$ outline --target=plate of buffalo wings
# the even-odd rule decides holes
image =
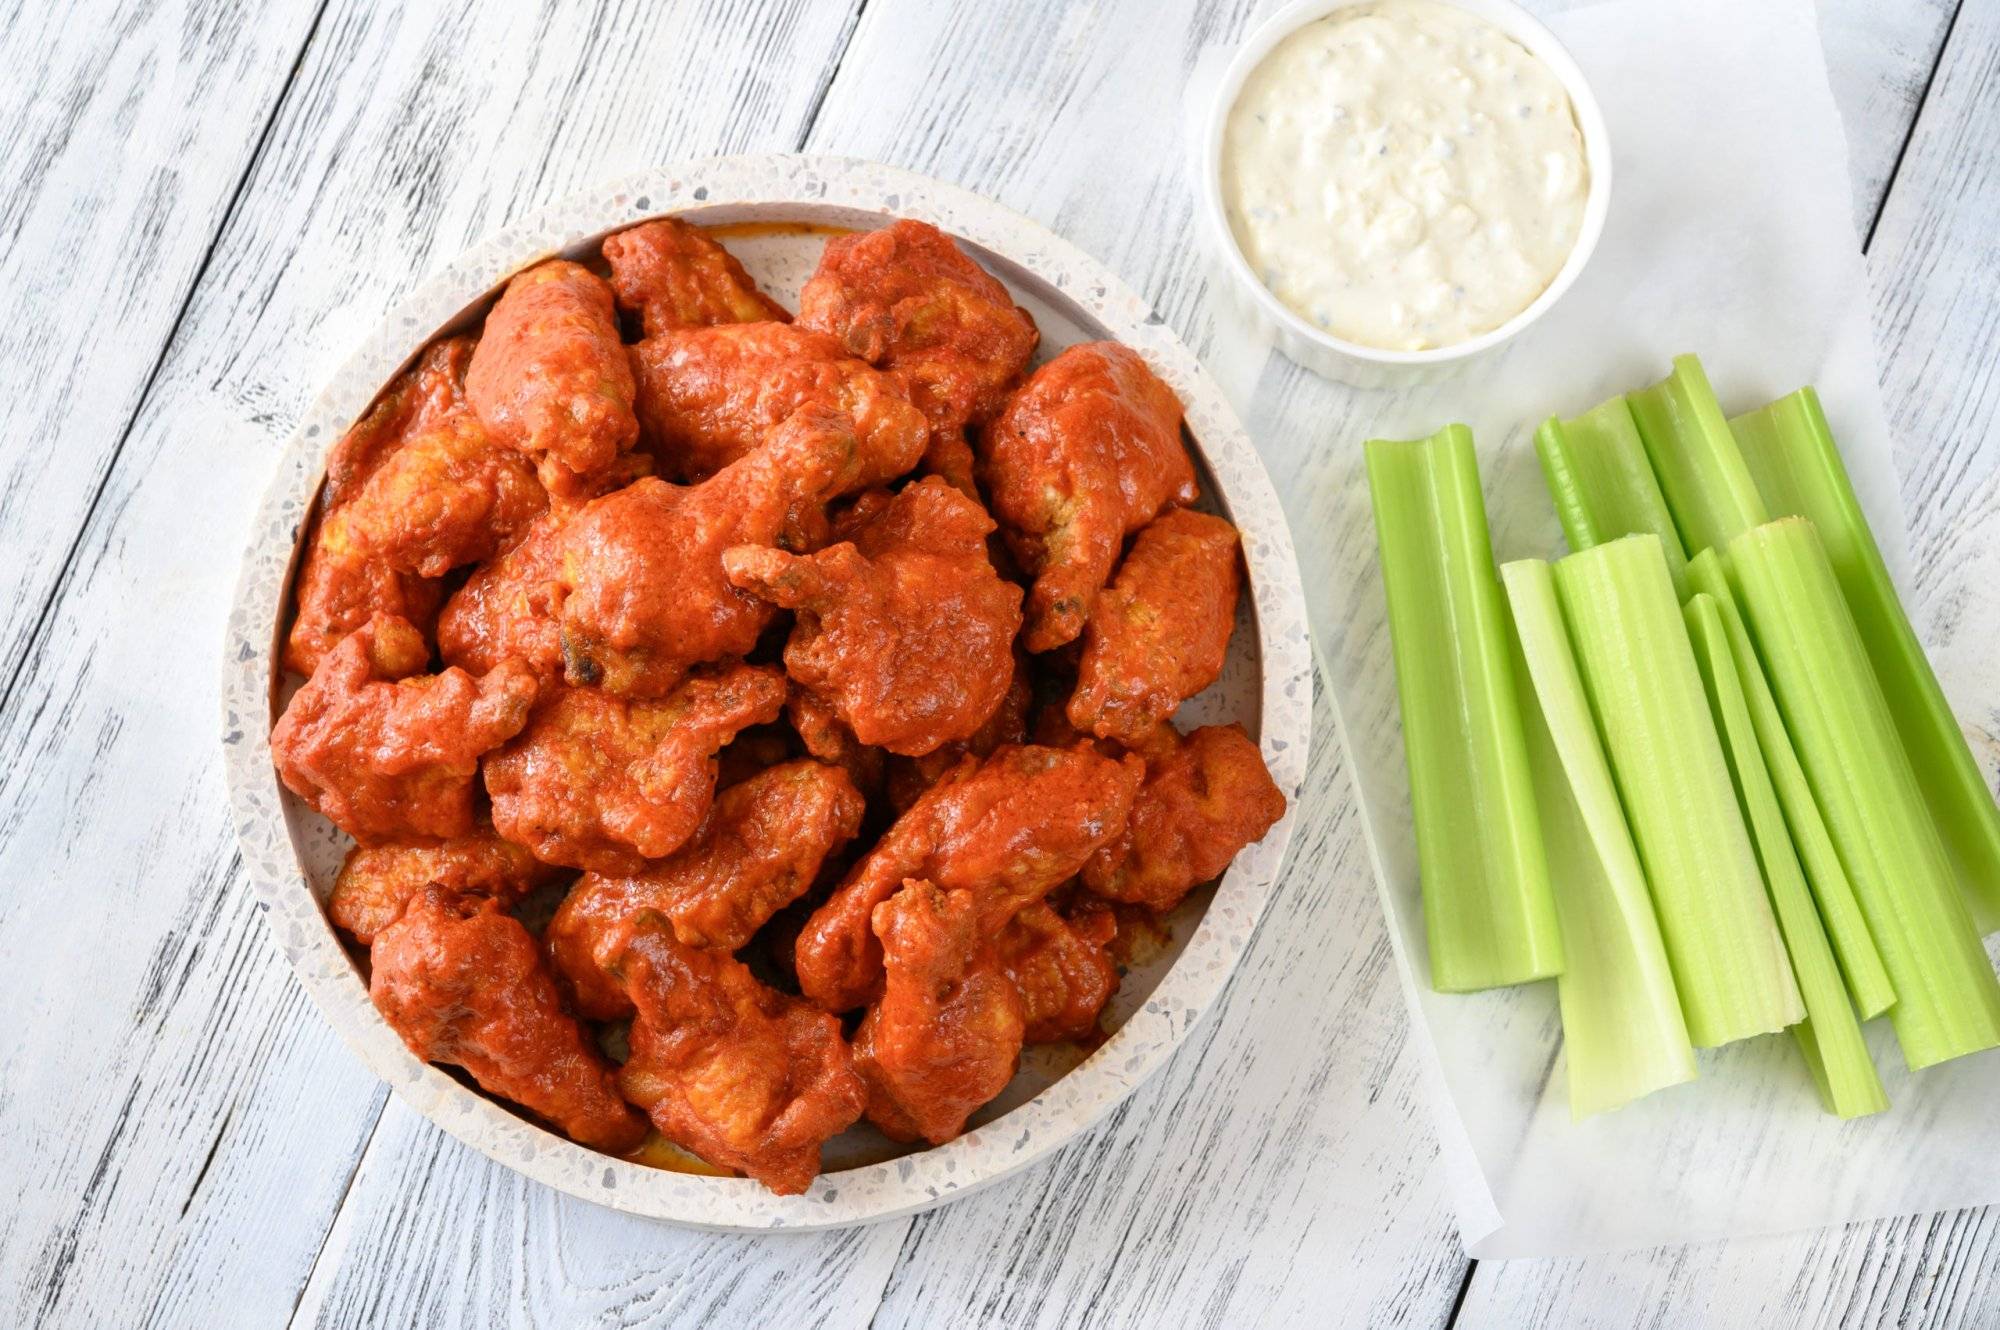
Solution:
[[[1213,382],[1159,318],[1096,263],[1030,221],[962,190],[871,163],[789,156],[719,159],[651,172],[553,207],[480,245],[416,291],[338,374],[296,430],[263,507],[230,624],[224,734],[240,838],[273,929],[314,999],[365,1061],[423,1113],[496,1160],[576,1196],[681,1223],[743,1229],[826,1227],[912,1212],[1006,1175],[1075,1137],[1161,1064],[1219,992],[1274,887],[1306,758],[1312,681],[1296,561],[1270,481]]]

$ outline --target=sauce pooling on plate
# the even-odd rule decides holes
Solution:
[[[1431,0],[1383,0],[1337,11],[1288,35],[1251,71],[1226,123],[1221,166],[1224,203],[1236,242],[1260,281],[1301,318],[1337,338],[1380,349],[1417,350],[1457,344],[1500,326],[1531,304],[1559,273],[1579,236],[1589,182],[1582,138],[1565,88],[1548,66],[1506,35],[1462,10]]]

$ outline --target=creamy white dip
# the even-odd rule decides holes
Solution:
[[[1238,245],[1261,282],[1304,320],[1343,340],[1383,349],[1412,350],[1454,345],[1499,326],[1530,305],[1558,274],[1579,235],[1589,183],[1583,144],[1565,88],[1547,66],[1515,41],[1462,10],[1431,0],[1382,0],[1336,11],[1284,38],[1250,73],[1229,115],[1221,155],[1223,201]]]

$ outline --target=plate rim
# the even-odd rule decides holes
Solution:
[[[1243,954],[1276,888],[1295,821],[1311,742],[1312,664],[1301,580],[1289,528],[1268,473],[1220,386],[1162,318],[1103,265],[1027,216],[969,190],[904,169],[847,157],[778,153],[691,159],[626,175],[540,208],[476,242],[399,300],[330,377],[291,430],[259,506],[227,620],[222,681],[222,738],[233,820],[258,905],[309,997],[359,1060],[417,1112],[501,1165],[580,1199],[701,1230],[749,1232],[822,1230],[912,1215],[1007,1177],[1088,1131],[1162,1065],[1210,1009]],[[1091,1055],[1033,1099],[943,1146],[819,1177],[803,1196],[777,1197],[749,1179],[676,1173],[598,1154],[508,1111],[412,1054],[376,1012],[312,891],[292,839],[285,795],[271,762],[268,735],[277,670],[278,628],[305,519],[321,485],[328,446],[415,351],[522,267],[652,217],[720,207],[788,205],[842,208],[929,221],[1035,275],[1119,340],[1139,350],[1181,397],[1197,449],[1242,537],[1260,663],[1260,747],[1288,806],[1283,819],[1232,863],[1179,957],[1140,1008]]]

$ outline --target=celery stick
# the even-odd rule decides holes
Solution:
[[[1852,615],[1814,528],[1807,519],[1790,517],[1753,529],[1730,544],[1727,561],[1738,596],[1797,752],[1898,996],[1889,1014],[1911,1070],[2000,1044],[2000,986],[1954,881],[1951,865],[1927,808]]]
[[[1626,396],[1639,433],[1688,554],[1723,545],[1741,533],[1769,519],[1749,469],[1696,356],[1682,355],[1674,359],[1672,373],[1660,382]]]
[[[1616,397],[1569,421],[1551,417],[1537,431],[1536,444],[1544,475],[1571,550],[1580,551],[1626,535],[1649,532],[1659,535],[1677,594],[1684,597],[1686,556],[1625,398]]]
[[[1693,1051],[1646,882],[1569,644],[1548,563],[1529,559],[1504,565],[1502,573],[1525,663],[1523,714],[1567,963],[1558,983],[1572,1113],[1576,1119],[1616,1108],[1663,1087],[1691,1080],[1697,1075]]]
[[[1792,1030],[1828,1111],[1847,1119],[1883,1111],[1888,1103],[1807,884],[1764,760],[1717,600],[1698,592],[1684,609],[1691,639],[1741,803],[1808,1016]]]
[[[1785,1028],[1803,1018],[1803,1008],[1736,797],[1657,536],[1633,535],[1567,557],[1554,566],[1556,587],[1577,660],[1651,891],[1690,1035],[1696,1047],[1710,1047]]]
[[[1895,994],[1853,889],[1825,824],[1735,600],[1720,553],[1712,549],[1701,552],[1689,565],[1690,584],[1716,601],[1769,776],[1775,786],[1791,838],[1810,882],[1822,921],[1839,958],[1853,1004],[1863,1020],[1880,1015],[1894,1002]]]
[[[1814,390],[1808,386],[1731,422],[1753,476],[1776,514],[1805,516],[1814,522],[1862,637],[1922,791],[1959,874],[1959,882],[1981,932],[2000,930],[2000,811],[1900,601],[1847,474]]]
[[[1552,976],[1562,969],[1562,950],[1523,733],[1503,595],[1494,565],[1471,435],[1463,425],[1449,425],[1427,440],[1368,442],[1366,460],[1381,558],[1415,822],[1432,983],[1440,991],[1472,991]]]

